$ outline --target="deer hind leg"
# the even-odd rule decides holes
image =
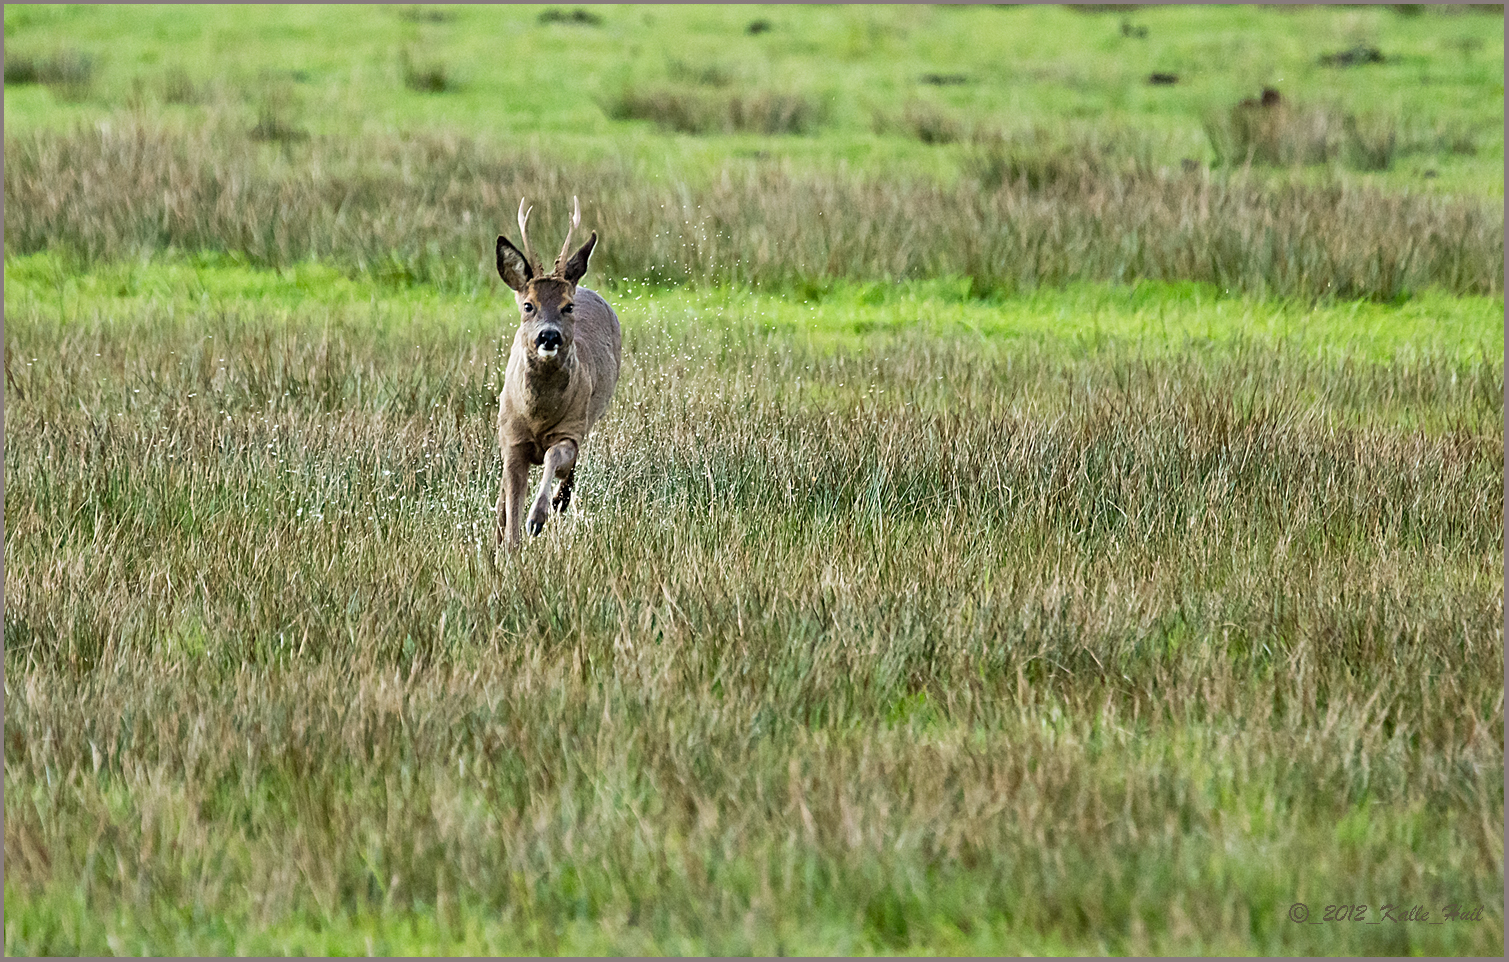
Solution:
[[[573,492],[574,476],[574,467],[568,472],[557,488],[551,503],[553,510],[559,513],[565,513],[569,506]]]

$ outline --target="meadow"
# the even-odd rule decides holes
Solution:
[[[9,954],[1002,954],[1503,954],[1503,15],[1399,9],[581,8],[7,8],[5,175],[5,951]],[[624,319],[625,367],[614,406],[586,446],[573,509],[517,554],[493,550],[497,393],[516,314],[488,259],[526,193],[547,247],[574,192],[603,243],[588,278]],[[1321,57],[1375,44],[1383,62],[1331,67]],[[1282,113],[1238,105],[1271,82],[1283,89]],[[1366,921],[1320,922],[1334,904],[1367,906]]]

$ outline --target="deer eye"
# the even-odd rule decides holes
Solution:
[[[523,311],[526,313],[532,313],[535,309],[532,303],[525,302],[522,306]]]
[[[573,312],[573,305],[568,304],[561,308],[561,312],[565,314],[569,314]]]

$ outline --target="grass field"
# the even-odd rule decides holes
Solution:
[[[121,9],[6,7],[5,950],[8,954],[1030,953],[1503,954],[1503,16],[1366,9],[1162,8],[1095,14],[1051,8],[415,8]],[[605,292],[625,323],[624,380],[585,454],[573,510],[517,554],[493,552],[497,394],[516,315],[486,260],[525,191],[548,246],[573,191],[604,241],[586,283]],[[1295,129],[1344,132],[1325,160],[1231,165],[1216,154],[1234,103],[1268,82],[1295,102],[1262,136],[1305,147]],[[1393,123],[1396,151],[1379,170],[1346,138]],[[1361,44],[1380,47],[1383,63],[1327,68],[1317,58]],[[1327,905],[1367,905],[1365,921],[1322,922]]]
[[[253,18],[227,7],[157,8],[9,5],[5,17],[6,58],[60,65],[55,83],[6,87],[7,134],[41,128],[60,130],[137,111],[186,128],[223,114],[250,128],[265,120],[289,132],[359,138],[395,132],[449,134],[461,131],[591,160],[629,158],[658,173],[692,170],[733,160],[789,159],[801,166],[845,162],[867,170],[906,169],[955,174],[972,134],[1085,131],[1125,135],[1163,163],[1214,159],[1205,124],[1270,84],[1300,104],[1356,116],[1366,130],[1380,124],[1397,134],[1388,169],[1352,175],[1400,187],[1503,196],[1503,12],[1489,6],[1406,16],[1386,7],[1294,10],[1154,7],[1130,12],[1091,15],[1065,8],[874,7],[803,10],[759,6],[595,7],[600,24],[550,20],[547,6],[380,8],[353,15],[330,7],[275,8]],[[767,137],[754,130],[661,134],[683,114],[697,116],[733,96],[795,98],[809,107],[808,136]],[[1351,67],[1326,67],[1320,58],[1359,46],[1379,49],[1384,62]],[[1153,71],[1178,75],[1172,87],[1148,84]],[[637,100],[648,115],[620,117]],[[921,130],[944,134],[925,144]]]

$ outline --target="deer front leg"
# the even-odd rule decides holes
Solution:
[[[528,519],[528,529],[531,535],[537,535],[541,533],[549,515],[551,486],[557,476],[571,471],[575,466],[578,448],[575,442],[568,439],[556,443],[546,452],[540,486]]]
[[[497,535],[499,544],[506,542],[510,548],[517,547],[521,541],[523,506],[527,491],[530,465],[526,454],[518,449],[505,449],[503,475],[497,507]]]

